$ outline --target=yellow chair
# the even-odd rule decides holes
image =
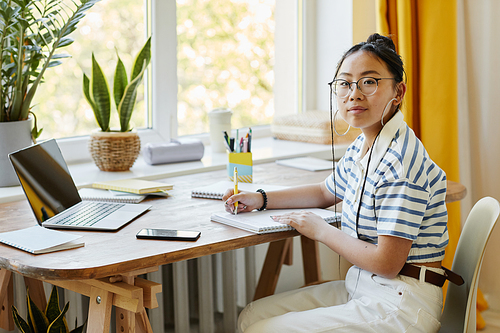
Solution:
[[[461,234],[457,247],[452,267],[452,271],[462,276],[465,282],[460,287],[451,283],[448,286],[445,304],[441,320],[441,325],[440,333],[465,333],[476,332],[476,303],[479,275],[486,246],[491,233],[497,221],[500,211],[500,204],[496,199],[489,197],[485,197],[478,201],[474,206],[469,214]]]

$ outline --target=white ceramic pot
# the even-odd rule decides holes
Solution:
[[[220,108],[212,110],[208,114],[209,118],[210,134],[210,143],[211,141],[212,152],[217,153],[222,153],[226,151],[226,146],[224,142],[225,140],[223,134],[224,130],[231,137],[231,119],[233,112],[228,109]]]
[[[20,121],[0,122],[0,187],[11,186],[16,186],[20,184],[14,170],[9,160],[8,155],[10,153],[29,146],[32,145],[31,130],[33,126],[33,120],[30,116],[29,120]]]

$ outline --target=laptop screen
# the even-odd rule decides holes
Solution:
[[[54,139],[8,154],[14,168],[31,207],[39,223],[76,204],[81,201],[78,191],[70,174],[61,152],[55,140]]]

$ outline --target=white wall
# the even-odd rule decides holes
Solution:
[[[500,201],[500,177],[499,173],[500,159],[500,108],[497,98],[500,91],[500,62],[500,22],[497,17],[500,10],[500,2],[496,0],[464,0],[464,21],[467,92],[468,119],[470,136],[470,164],[460,166],[463,168],[470,168],[471,185],[467,192],[473,203],[485,196],[491,196]],[[500,312],[500,281],[498,277],[500,260],[498,256],[500,252],[500,226],[497,226],[489,242],[486,252],[480,279],[480,288],[488,298],[491,308]]]
[[[317,40],[316,41],[315,57],[310,56],[311,61],[316,61],[316,93],[312,96],[307,96],[308,106],[310,109],[329,110],[329,88],[328,83],[332,81],[337,64],[343,53],[349,49],[352,45],[353,35],[352,22],[353,4],[352,0],[347,1],[343,0],[317,0],[316,21]],[[311,104],[309,102],[312,97]]]

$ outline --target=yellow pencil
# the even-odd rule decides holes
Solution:
[[[234,180],[234,193],[235,195],[238,194],[238,174],[237,169],[238,168],[234,167],[234,176],[233,174]],[[237,200],[234,204],[234,213],[236,216],[237,212],[238,206],[238,203]]]

